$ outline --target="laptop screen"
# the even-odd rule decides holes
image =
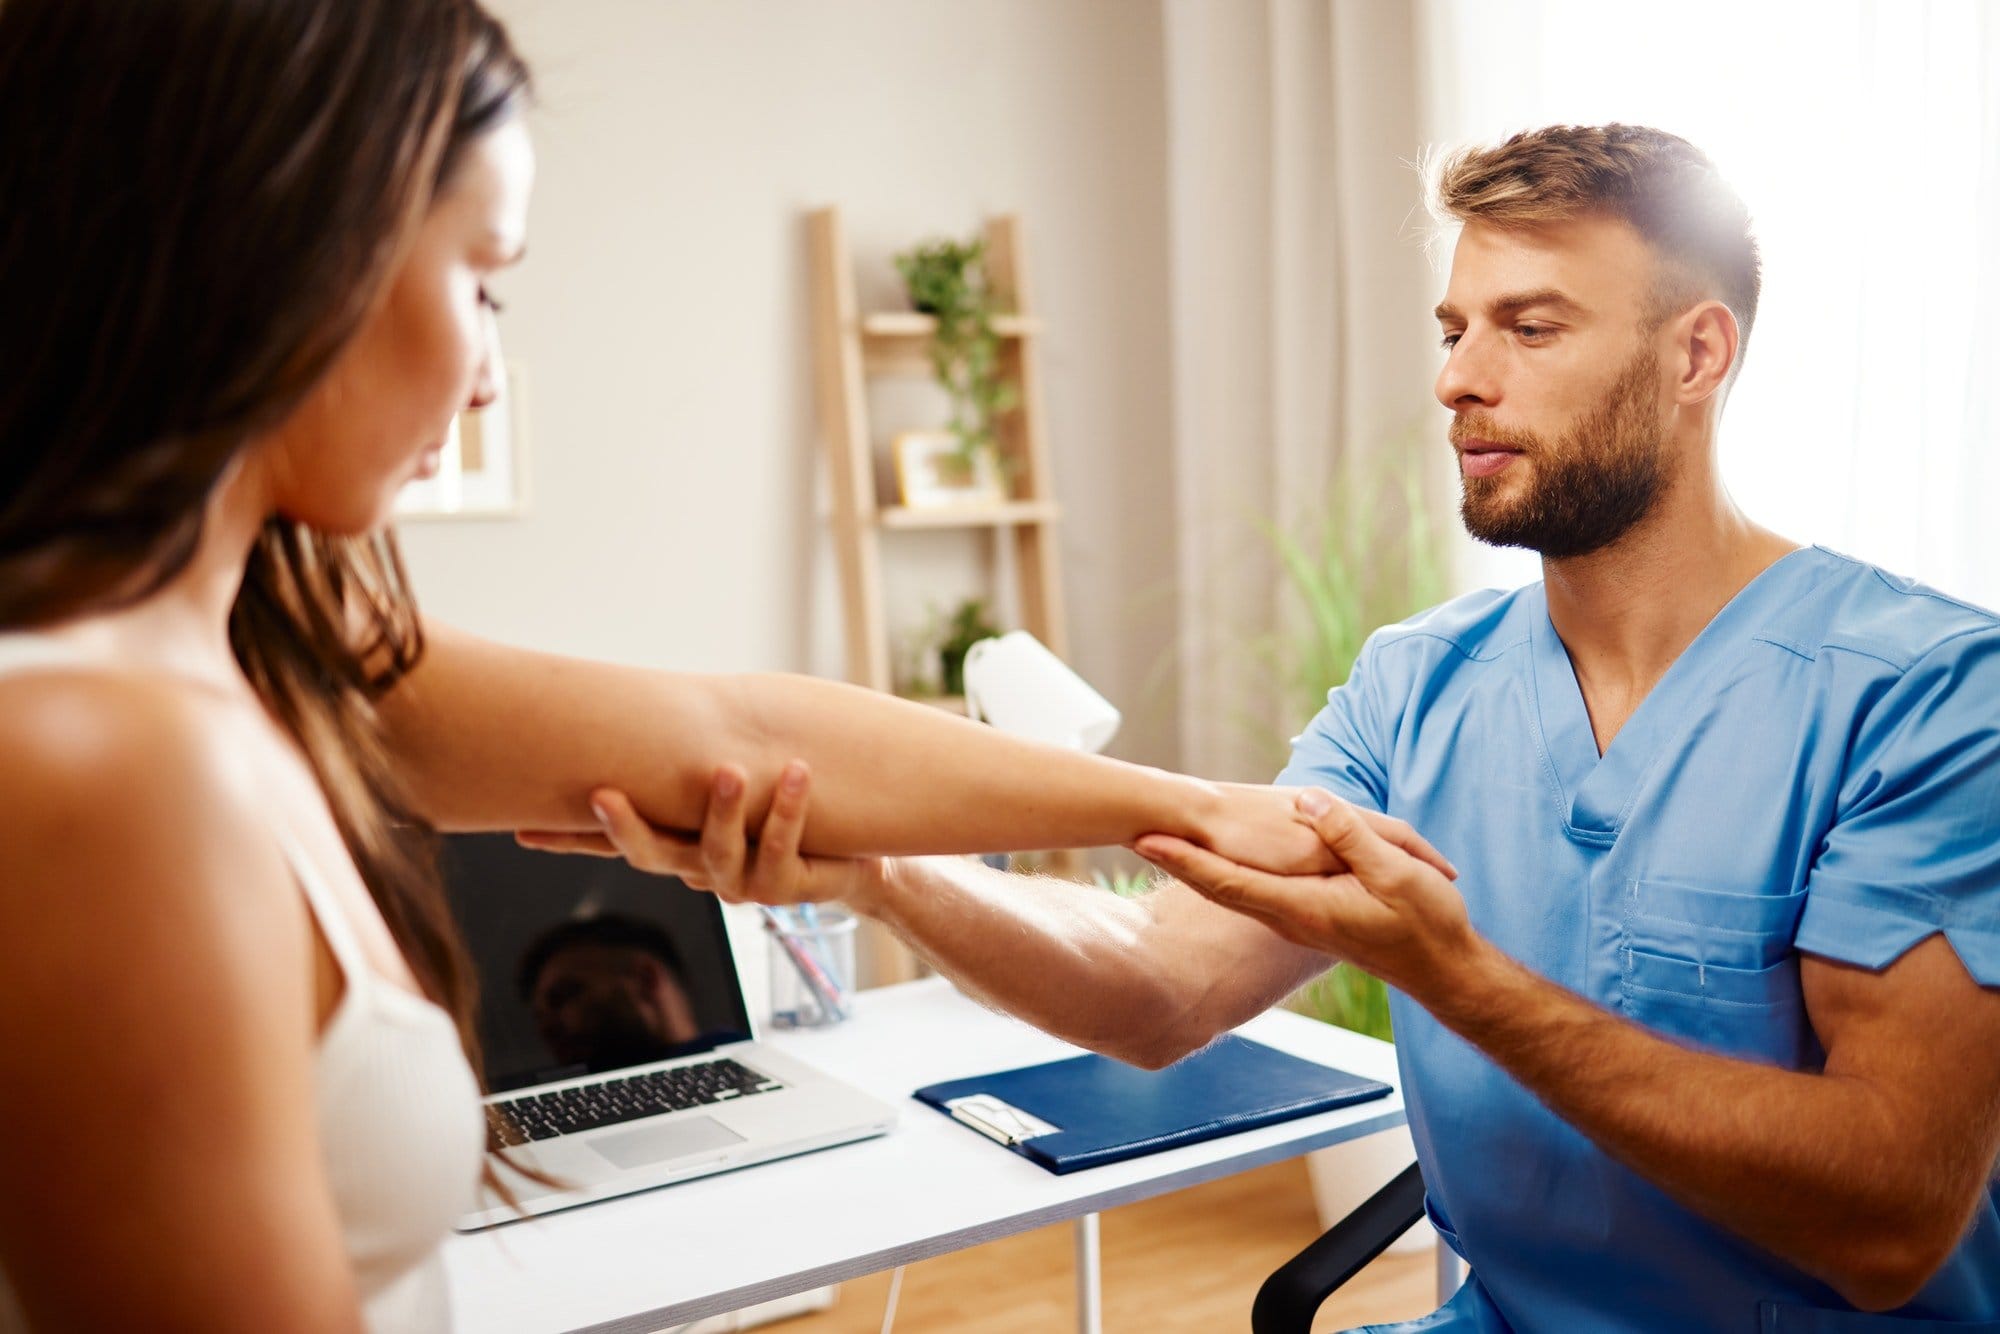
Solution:
[[[662,1060],[750,1038],[749,1023],[718,900],[675,879],[641,872],[618,860],[544,853],[521,848],[509,834],[463,834],[444,837],[441,864],[449,901],[463,931],[477,975],[480,997],[478,1024],[491,1090],[495,1092]]]

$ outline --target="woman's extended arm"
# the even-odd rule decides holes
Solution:
[[[599,786],[623,790],[653,825],[691,830],[701,826],[713,773],[726,762],[747,771],[750,826],[760,826],[783,763],[797,756],[812,766],[816,795],[805,849],[823,855],[953,852],[1123,844],[1149,832],[1169,832],[1274,869],[1323,864],[1325,850],[1275,789],[1231,787],[1026,742],[935,709],[841,683],[788,675],[687,675],[605,664],[506,647],[432,622],[423,662],[382,703],[392,752],[421,812],[443,829],[596,830],[587,795]]]

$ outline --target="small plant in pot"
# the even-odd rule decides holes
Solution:
[[[932,605],[925,625],[914,629],[900,642],[898,667],[895,672],[898,693],[914,700],[964,696],[964,665],[971,646],[984,639],[999,637],[1003,632],[989,619],[985,599],[968,598],[955,605],[947,614]]]
[[[969,474],[980,452],[990,453],[1003,468],[1007,461],[998,454],[995,420],[1018,404],[1018,389],[1002,374],[1002,343],[992,324],[1000,305],[989,284],[984,265],[984,240],[965,242],[942,240],[916,246],[893,257],[915,309],[936,319],[936,329],[929,348],[935,377],[951,399],[952,413],[949,425]]]
[[[989,619],[985,602],[981,599],[968,599],[957,605],[945,620],[937,644],[942,691],[947,696],[964,696],[964,666],[967,654],[973,645],[985,639],[998,637],[1002,633]]]

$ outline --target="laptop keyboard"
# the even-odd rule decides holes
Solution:
[[[486,1105],[492,1139],[501,1146],[517,1145],[680,1110],[725,1102],[782,1088],[782,1084],[727,1058],[531,1095]]]

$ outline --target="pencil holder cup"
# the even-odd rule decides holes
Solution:
[[[846,1020],[852,1008],[855,979],[857,918],[843,909],[821,907],[810,913],[792,909],[775,909],[766,919],[770,958],[771,1023],[774,1028],[817,1028]]]

